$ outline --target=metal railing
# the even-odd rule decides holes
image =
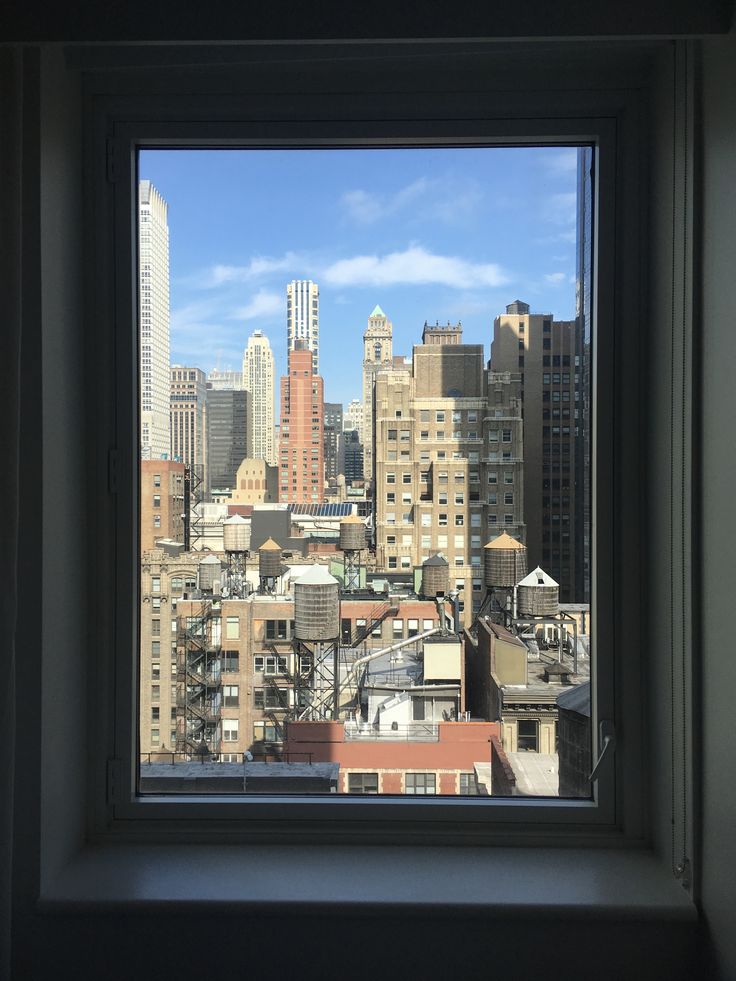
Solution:
[[[419,722],[403,724],[394,723],[390,725],[379,726],[369,723],[363,723],[346,721],[344,731],[346,741],[374,741],[439,742],[439,727],[437,723],[423,723]]]
[[[178,763],[199,763],[203,765],[207,763],[219,763],[224,762],[219,759],[219,753],[207,754],[192,752],[166,751],[153,751],[140,754],[139,761],[141,765],[151,765],[157,763],[164,763],[172,766]],[[274,749],[275,750],[252,751],[248,754],[244,752],[240,754],[240,763],[253,762],[306,762],[312,766],[314,753],[306,751],[285,751]],[[248,755],[253,758],[248,760]]]

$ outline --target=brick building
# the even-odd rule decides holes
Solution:
[[[296,340],[294,349],[288,352],[288,374],[281,377],[281,400],[279,458],[279,501],[317,503],[324,501],[324,387],[322,378],[313,373],[313,356],[302,340]]]

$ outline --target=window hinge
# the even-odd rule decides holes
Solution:
[[[106,142],[106,163],[107,181],[114,184],[118,178],[116,166],[115,141],[113,137],[107,137]]]
[[[108,759],[107,764],[107,804],[120,803],[121,778],[122,772],[122,761],[118,759]]]
[[[613,722],[608,720],[602,720],[599,724],[599,755],[597,760],[590,775],[589,780],[591,782],[595,781],[598,777],[598,772],[603,762],[607,755],[612,756],[615,751],[616,744],[615,727]]]
[[[118,451],[115,449],[110,449],[108,453],[108,489],[110,494],[117,494],[118,490]]]

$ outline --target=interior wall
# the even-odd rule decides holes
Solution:
[[[724,39],[704,42],[702,66],[703,164],[702,295],[702,383],[703,417],[701,437],[702,511],[702,598],[700,645],[703,707],[701,759],[702,771],[702,906],[723,978],[736,979],[736,931],[734,927],[736,851],[736,780],[734,776],[736,665],[732,624],[735,545],[736,431],[736,293],[733,286],[736,267],[736,34]]]

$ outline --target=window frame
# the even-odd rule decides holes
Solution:
[[[607,232],[598,242],[596,275],[598,347],[595,370],[599,392],[616,377],[611,399],[597,404],[596,442],[613,450],[595,455],[593,478],[598,510],[598,532],[593,549],[598,696],[593,707],[594,745],[598,717],[609,717],[639,733],[641,693],[633,692],[629,667],[625,706],[613,698],[621,683],[612,658],[615,612],[604,600],[622,567],[621,555],[631,552],[639,529],[633,521],[613,554],[611,476],[622,481],[623,455],[612,439],[614,410],[636,371],[613,373],[613,338],[630,338],[640,320],[638,282],[643,218],[636,188],[644,126],[631,90],[582,87],[577,90],[546,92],[537,73],[538,88],[518,92],[511,101],[502,90],[433,94],[412,91],[396,103],[374,92],[346,107],[340,96],[300,94],[207,91],[194,99],[151,92],[144,79],[111,96],[102,88],[88,104],[90,181],[96,204],[94,262],[100,273],[92,307],[106,337],[101,349],[105,378],[115,393],[116,415],[97,426],[97,451],[107,458],[114,446],[117,491],[101,507],[115,532],[103,544],[103,558],[116,584],[115,603],[100,610],[96,630],[115,650],[112,668],[118,699],[100,698],[107,740],[100,740],[105,768],[115,770],[114,792],[101,802],[99,792],[94,797],[95,826],[101,833],[135,824],[139,829],[184,821],[196,829],[216,818],[228,825],[228,834],[272,836],[271,821],[283,818],[283,802],[267,798],[172,799],[136,796],[137,688],[131,659],[138,642],[138,458],[136,335],[135,225],[136,151],[139,146],[386,146],[594,144],[600,154],[596,215]],[[437,840],[453,842],[465,834],[489,844],[530,833],[585,843],[640,838],[644,817],[642,763],[631,756],[625,769],[619,752],[605,770],[591,801],[496,799],[477,801],[432,800],[429,807],[394,799],[366,803],[343,798],[297,798],[289,803],[289,820],[318,819],[314,840],[327,839],[337,822],[347,831],[365,819],[391,828],[396,841],[428,821]],[[307,124],[294,121],[294,105],[319,100],[320,116]],[[383,106],[380,118],[362,118],[366,104]],[[629,410],[623,423],[627,437],[636,435]],[[404,107],[407,100],[413,108],[407,123]]]

